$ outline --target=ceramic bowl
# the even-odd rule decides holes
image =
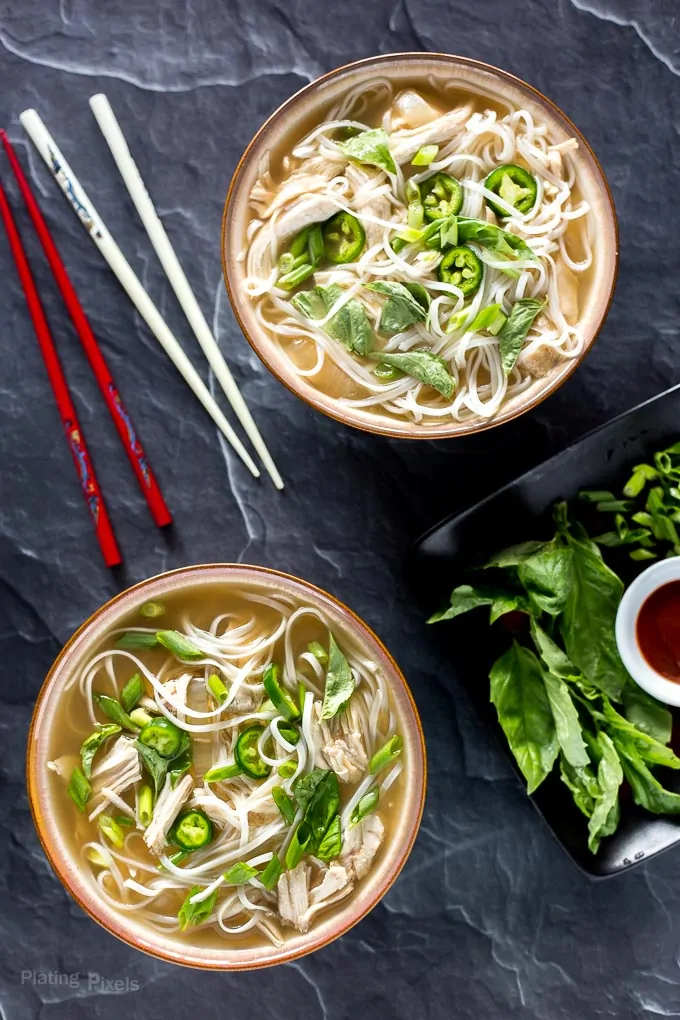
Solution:
[[[467,58],[442,54],[402,53],[369,58],[334,70],[302,89],[275,111],[258,131],[239,162],[228,193],[223,217],[222,256],[225,280],[232,307],[242,329],[257,354],[276,377],[305,402],[333,418],[366,431],[398,437],[427,439],[446,438],[475,433],[507,422],[533,408],[561,386],[589,352],[604,321],[612,298],[618,269],[618,229],[612,198],[602,169],[586,140],[561,110],[529,84],[498,68]],[[349,90],[365,84],[367,88],[379,77],[386,77],[397,86],[437,80],[460,82],[461,88],[526,107],[537,119],[548,122],[553,136],[560,141],[576,137],[580,147],[574,155],[583,196],[591,205],[594,214],[595,264],[580,322],[586,340],[580,355],[562,362],[543,378],[537,379],[521,394],[505,402],[493,418],[439,424],[402,421],[361,408],[346,408],[339,400],[321,392],[292,370],[288,355],[257,321],[252,303],[244,291],[245,266],[238,256],[244,247],[249,214],[249,194],[269,154],[287,153],[311,124],[323,122],[325,112]]]
[[[668,679],[652,668],[643,655],[637,639],[637,617],[644,603],[653,592],[667,583],[680,580],[680,557],[672,557],[652,564],[640,574],[636,578],[624,593],[617,612],[615,630],[617,643],[622,660],[627,670],[638,685],[653,697],[671,706],[680,706],[680,685]]]
[[[266,568],[227,564],[186,567],[145,581],[120,594],[96,611],[66,644],[46,678],[35,707],[28,742],[27,771],[29,798],[34,821],[45,853],[61,882],[85,911],[111,933],[136,948],[170,962],[214,970],[252,969],[293,960],[335,940],[367,914],[378,902],[399,875],[413,845],[422,816],[426,779],[425,748],[420,720],[405,679],[384,646],[366,624],[330,595],[299,579]],[[54,782],[64,782],[47,769],[51,745],[51,730],[57,717],[62,689],[111,629],[117,627],[140,604],[178,591],[207,590],[211,585],[245,586],[266,593],[285,593],[320,609],[332,620],[334,632],[352,642],[379,664],[391,693],[404,745],[403,803],[390,841],[385,843],[373,869],[344,906],[319,920],[306,935],[291,931],[283,947],[266,946],[238,948],[238,943],[216,949],[192,943],[191,938],[161,934],[139,923],[133,913],[121,914],[104,901],[60,831],[53,809]]]

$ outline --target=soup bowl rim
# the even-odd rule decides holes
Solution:
[[[324,947],[346,933],[373,909],[396,881],[412,850],[422,820],[427,782],[427,763],[425,741],[419,713],[407,681],[388,649],[368,624],[344,603],[320,587],[292,574],[264,566],[229,562],[199,564],[178,568],[149,577],[128,587],[111,598],[91,614],[66,642],[48,672],[36,699],[29,730],[26,759],[27,787],[30,811],[43,850],[53,870],[67,891],[90,917],[111,934],[132,947],[164,961],[203,970],[224,971],[253,970],[290,962]],[[290,585],[300,593],[308,593],[311,604],[329,603],[351,633],[364,645],[374,644],[381,657],[387,686],[400,688],[403,695],[400,714],[412,737],[411,750],[418,759],[413,763],[415,784],[409,805],[410,819],[405,838],[400,845],[386,845],[378,867],[384,873],[367,902],[352,910],[340,925],[336,924],[323,936],[315,935],[315,928],[304,934],[295,932],[291,939],[295,944],[289,949],[288,942],[282,948],[266,946],[244,949],[228,945],[225,949],[206,949],[189,945],[192,959],[187,959],[187,945],[178,940],[174,950],[165,935],[156,936],[151,928],[143,938],[127,930],[124,916],[108,906],[78,877],[82,867],[75,854],[64,852],[56,845],[49,827],[54,814],[44,775],[38,775],[39,719],[47,698],[53,694],[54,684],[68,664],[68,660],[90,628],[115,609],[120,602],[156,583],[186,575],[187,584],[200,584],[201,575],[208,571],[229,573],[234,570],[254,579],[268,578],[275,584]],[[182,591],[179,584],[172,593]]]
[[[601,163],[581,131],[557,104],[538,89],[514,74],[487,62],[464,56],[439,52],[404,51],[376,55],[349,62],[323,74],[297,91],[274,110],[255,133],[243,152],[232,175],[223,209],[221,235],[221,256],[224,281],[233,313],[241,330],[251,347],[271,374],[293,394],[309,406],[336,421],[362,431],[398,439],[423,440],[460,438],[504,425],[534,409],[554,393],[569,379],[591,350],[605,322],[613,300],[619,271],[619,228],[613,196]],[[466,422],[452,422],[443,426],[377,418],[373,423],[368,415],[354,414],[353,409],[343,408],[338,399],[323,393],[303,390],[296,382],[291,372],[289,377],[274,364],[268,353],[270,339],[260,327],[252,331],[259,336],[254,338],[239,308],[238,284],[231,279],[231,259],[227,259],[227,233],[231,207],[242,175],[259,143],[291,108],[335,78],[352,71],[371,68],[400,61],[429,60],[435,63],[442,61],[488,73],[525,92],[553,118],[567,126],[593,163],[604,203],[607,226],[603,243],[611,258],[611,279],[607,296],[597,317],[588,331],[581,354],[566,361],[552,379],[529,399],[504,412],[502,406],[492,418],[475,417]]]

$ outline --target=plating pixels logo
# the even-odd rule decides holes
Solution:
[[[108,978],[96,972],[89,972],[82,974],[78,972],[69,973],[55,971],[21,970],[21,985],[60,987],[67,987],[73,989],[84,988],[89,993],[116,994],[124,994],[138,991],[140,986],[138,981],[127,976],[123,978]]]

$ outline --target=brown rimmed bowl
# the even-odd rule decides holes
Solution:
[[[255,135],[236,168],[227,196],[222,225],[222,257],[225,282],[234,313],[248,341],[266,366],[286,387],[310,405],[334,419],[363,430],[399,438],[422,439],[449,438],[479,432],[511,420],[535,407],[564,383],[591,349],[611,305],[618,268],[618,229],[613,200],[601,166],[581,132],[554,103],[524,81],[496,67],[468,58],[444,54],[410,52],[377,56],[351,63],[328,73],[296,93],[273,113]],[[534,115],[548,123],[557,142],[576,136],[580,149],[574,155],[582,195],[591,205],[594,216],[594,269],[579,322],[586,339],[580,356],[562,362],[543,378],[537,379],[521,394],[505,402],[493,418],[455,422],[418,424],[360,408],[346,408],[338,399],[323,393],[293,372],[287,352],[256,321],[253,304],[243,290],[245,265],[237,259],[244,246],[249,214],[249,196],[263,160],[271,153],[287,153],[310,126],[323,121],[326,111],[348,91],[383,76],[397,84],[412,85],[420,80],[430,89],[429,76],[459,84],[462,90],[472,91],[528,108]]]
[[[357,923],[375,906],[397,878],[413,846],[422,815],[426,782],[426,764],[424,740],[418,713],[406,681],[389,653],[369,627],[344,605],[325,592],[300,579],[267,568],[227,564],[185,567],[142,582],[113,598],[93,614],[68,641],[49,672],[37,699],[28,739],[27,766],[28,793],[33,818],[42,846],[57,876],[81,907],[108,931],[130,945],[166,961],[210,970],[246,970],[287,962],[327,945]],[[372,872],[358,885],[357,890],[340,910],[321,918],[306,935],[291,931],[283,947],[265,946],[238,948],[238,941],[219,949],[191,943],[191,937],[163,935],[138,922],[132,914],[119,913],[101,898],[58,827],[52,804],[54,783],[64,781],[46,769],[51,749],[51,735],[64,683],[76,673],[110,630],[118,626],[142,603],[179,592],[226,585],[269,593],[283,592],[324,611],[341,640],[357,645],[379,664],[389,689],[404,744],[403,800],[390,841],[384,843]]]

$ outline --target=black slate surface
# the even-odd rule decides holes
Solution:
[[[117,590],[117,582],[102,565],[72,469],[4,236],[0,233],[0,515],[0,1016],[15,1020],[185,1016],[339,1020],[349,1017],[582,1020],[680,1015],[680,857],[673,851],[616,880],[593,884],[565,857],[539,819],[459,686],[453,699],[441,679],[451,673],[403,581],[403,556],[410,541],[444,514],[471,503],[596,424],[678,380],[677,142],[680,119],[680,28],[675,0],[378,0],[329,4],[260,0],[6,0],[0,7],[0,117],[30,172],[54,234],[177,520],[173,535],[164,539],[152,523],[23,211],[17,212],[125,557],[128,583],[182,564],[229,559],[266,564],[304,576],[348,602],[386,640],[410,681],[425,723],[431,781],[422,831],[403,875],[381,905],[341,941],[293,965],[249,975],[205,975],[160,963],[122,945],[88,919],[61,888],[42,855],[31,823],[24,785],[24,745],[34,697],[58,648],[89,613]],[[613,309],[592,355],[560,392],[520,421],[468,441],[417,444],[380,439],[346,429],[308,409],[269,377],[237,330],[223,289],[219,255],[220,214],[230,175],[252,132],[283,99],[321,72],[354,58],[402,49],[446,49],[501,65],[545,91],[574,119],[595,148],[612,186],[621,224],[621,273]],[[224,351],[287,481],[285,495],[250,477],[213,428],[134,311],[25,140],[17,115],[36,105],[146,286],[203,371],[201,359],[86,103],[98,90],[107,92]],[[0,159],[0,173],[17,208],[17,192]]]

